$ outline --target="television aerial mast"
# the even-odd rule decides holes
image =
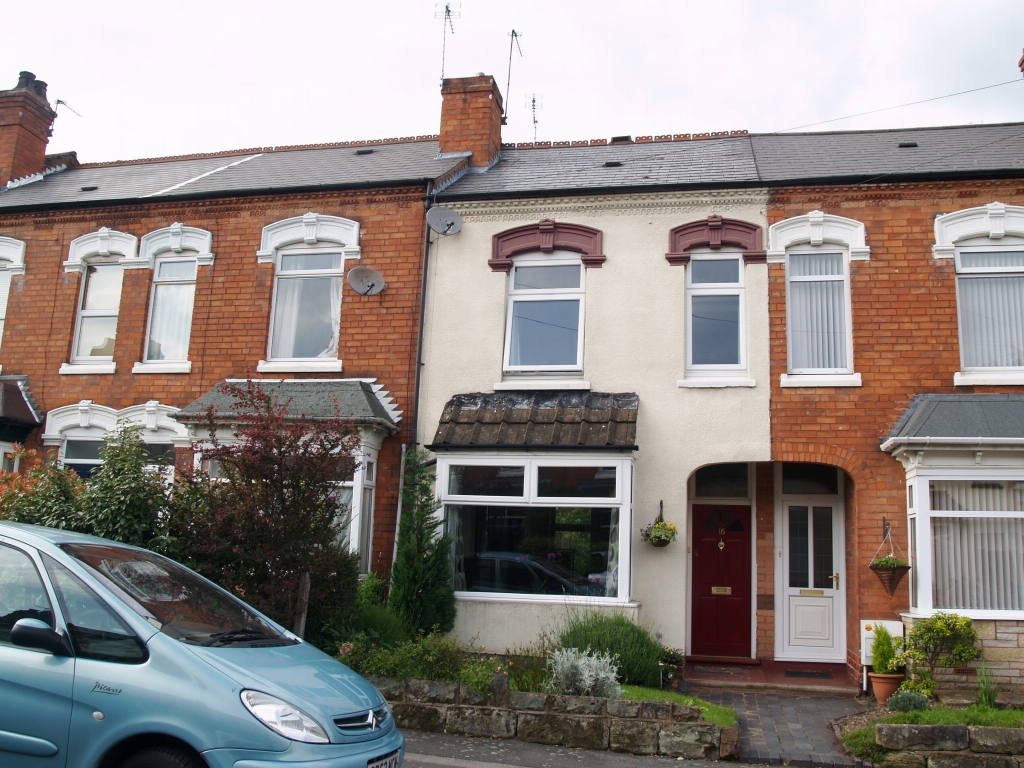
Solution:
[[[443,85],[444,76],[446,45],[446,35],[449,28],[455,34],[452,20],[461,18],[461,3],[455,3],[447,2],[443,4],[443,9],[441,3],[435,3],[435,18],[443,19],[443,36],[442,57],[441,80]]]

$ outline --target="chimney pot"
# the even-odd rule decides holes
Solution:
[[[19,74],[19,79],[15,89],[25,89],[29,87],[35,79],[35,75],[31,72],[27,71],[21,71]]]

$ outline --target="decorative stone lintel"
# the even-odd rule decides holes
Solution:
[[[708,248],[716,250],[724,246],[743,248],[742,256],[745,264],[760,263],[767,263],[767,252],[763,248],[762,227],[749,222],[724,218],[718,215],[712,215],[705,219],[681,225],[670,231],[669,251],[665,257],[671,266],[686,266],[690,260],[690,251],[696,248]]]
[[[543,219],[537,223],[506,230],[492,237],[492,257],[487,261],[492,271],[507,272],[511,270],[514,256],[532,252],[551,253],[555,250],[566,250],[581,254],[581,260],[585,268],[600,268],[606,260],[603,250],[603,231],[582,225],[556,222],[552,219]]]

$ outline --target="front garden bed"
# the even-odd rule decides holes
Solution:
[[[700,707],[673,701],[645,701],[509,691],[507,675],[495,675],[488,692],[482,695],[477,686],[451,681],[431,681],[412,678],[372,677],[367,678],[390,703],[397,725],[410,729],[506,739],[579,748],[697,759],[734,759],[738,752],[738,729],[704,721]]]

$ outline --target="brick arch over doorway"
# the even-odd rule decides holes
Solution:
[[[492,258],[487,262],[493,271],[510,272],[512,265],[512,257],[525,253],[534,252],[550,253],[556,250],[565,250],[580,253],[583,265],[587,268],[600,268],[607,258],[603,253],[603,234],[601,230],[577,224],[557,222],[552,219],[545,219],[536,223],[503,231],[492,237]]]

